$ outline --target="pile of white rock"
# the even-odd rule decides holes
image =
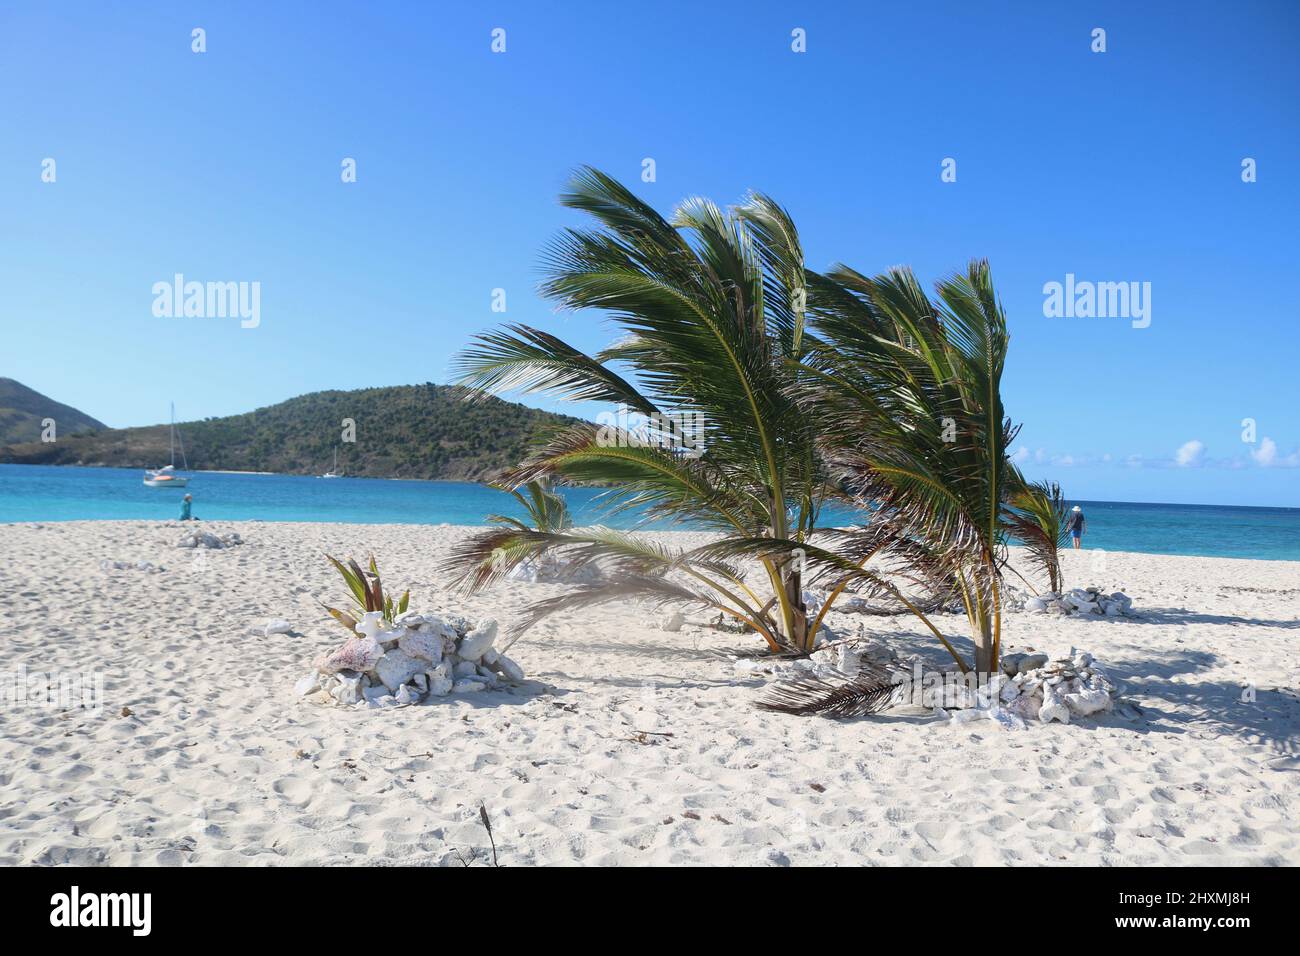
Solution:
[[[1074,589],[1063,594],[1050,593],[1028,597],[1016,596],[1011,601],[1012,608],[1032,613],[1047,613],[1061,615],[1075,614],[1096,615],[1110,617],[1129,617],[1136,616],[1132,610],[1132,599],[1119,590],[1107,595],[1099,588],[1091,587],[1084,589]]]
[[[498,623],[489,619],[474,626],[464,618],[408,614],[386,629],[381,612],[368,612],[357,625],[357,635],[316,662],[312,672],[297,682],[295,692],[300,696],[317,698],[321,702],[371,709],[414,704],[429,698],[478,693],[525,679],[520,665],[494,649]]]
[[[240,535],[236,532],[231,532],[223,535],[207,531],[195,530],[187,531],[176,543],[176,547],[192,549],[196,548],[217,549],[232,547],[243,543]]]
[[[1089,654],[1072,648],[1070,656],[1053,660],[1046,654],[1012,654],[1001,656],[999,673],[973,691],[961,686],[961,699],[945,702],[956,711],[950,715],[944,707],[936,708],[936,714],[958,724],[978,719],[992,719],[1008,727],[1022,728],[1029,721],[1070,723],[1071,718],[1087,717],[1110,712],[1114,707],[1119,690],[1102,665]]]
[[[1107,713],[1117,707],[1118,688],[1103,666],[1089,654],[1072,648],[1069,656],[1053,660],[1044,653],[1015,653],[1001,656],[999,673],[974,686],[958,674],[924,674],[918,656],[902,659],[884,643],[868,639],[833,641],[807,658],[785,660],[777,658],[739,659],[732,664],[737,677],[759,677],[779,681],[811,677],[833,684],[853,679],[867,663],[896,685],[886,710],[923,715],[929,713],[955,726],[977,720],[992,720],[1007,729],[1024,729],[1028,722],[1063,722]],[[1133,716],[1131,709],[1119,704],[1121,715]]]

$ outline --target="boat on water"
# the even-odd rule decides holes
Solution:
[[[189,477],[176,474],[172,464],[156,470],[146,471],[143,484],[149,487],[186,487],[189,481]]]
[[[171,405],[171,415],[169,439],[171,464],[155,470],[146,470],[143,481],[144,486],[158,488],[182,488],[187,486],[190,478],[175,472],[175,458],[178,434],[175,424],[174,401]],[[180,444],[183,464],[188,471],[188,466],[184,450],[183,439]]]
[[[334,463],[332,469],[319,477],[328,479],[342,477],[342,475],[338,473],[338,465],[337,446],[334,450]]]

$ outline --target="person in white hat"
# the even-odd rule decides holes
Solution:
[[[1080,507],[1076,505],[1072,509],[1071,513],[1067,521],[1067,527],[1071,535],[1073,548],[1077,550],[1081,548],[1081,538],[1086,529],[1086,520]]]

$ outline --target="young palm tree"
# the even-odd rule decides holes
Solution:
[[[930,577],[946,582],[965,608],[975,646],[974,667],[979,674],[997,669],[1001,618],[1001,568],[1005,562],[1006,502],[1025,483],[1006,452],[1016,432],[1003,412],[1000,383],[1008,345],[1007,326],[985,262],[976,261],[966,271],[938,283],[936,301],[930,301],[910,271],[901,268],[871,279],[843,266],[829,274],[841,294],[820,298],[816,324],[823,341],[800,370],[800,393],[807,412],[822,423],[822,451],[848,494],[874,510],[867,526],[848,538],[832,558],[817,554],[824,570],[841,574],[841,587],[862,572],[852,569],[873,554],[907,550]],[[966,664],[944,640],[964,671]],[[939,630],[917,611],[938,637]]]
[[[723,543],[689,552],[655,545],[607,528],[561,530],[508,527],[484,531],[459,549],[447,562],[468,589],[480,589],[522,562],[559,549],[570,564],[602,564],[606,581],[537,605],[524,627],[545,613],[628,597],[705,605],[740,620],[764,637],[773,650],[809,651],[815,631],[804,604],[800,548],[813,529],[826,489],[816,453],[816,430],[790,394],[795,370],[812,341],[804,329],[808,280],[797,233],[786,212],[765,196],[754,195],[738,208],[723,210],[706,199],[688,199],[666,220],[612,178],[584,167],[561,202],[592,215],[599,228],[566,230],[549,248],[543,293],[567,309],[602,309],[620,326],[623,337],[600,354],[589,356],[544,331],[518,324],[482,335],[457,359],[461,382],[480,394],[515,390],[619,405],[649,420],[645,430],[583,424],[566,429],[502,479],[511,488],[543,478],[605,486],[601,500],[611,513],[635,509],[650,519],[668,516],[719,532]],[[700,426],[706,439],[703,451],[676,448],[674,422],[683,417]],[[767,581],[752,587],[732,560],[756,557]]]
[[[522,507],[532,522],[531,526],[518,518],[504,515],[490,515],[487,520],[492,524],[503,525],[523,530],[534,529],[545,532],[561,532],[572,528],[572,521],[565,499],[553,489],[551,481],[546,477],[526,483],[522,489],[500,482],[493,482],[494,486],[510,493]]]

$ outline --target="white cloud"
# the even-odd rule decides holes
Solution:
[[[1029,450],[1025,447],[1020,447],[1011,457],[1014,462],[1018,464],[1022,464],[1028,460],[1030,456]]]
[[[1277,457],[1277,445],[1270,437],[1264,437],[1259,444],[1259,448],[1250,450],[1250,454],[1257,464],[1263,467],[1267,467],[1273,464]]]
[[[1201,441],[1193,439],[1180,446],[1176,453],[1175,460],[1179,467],[1193,467],[1200,463],[1205,447]]]

